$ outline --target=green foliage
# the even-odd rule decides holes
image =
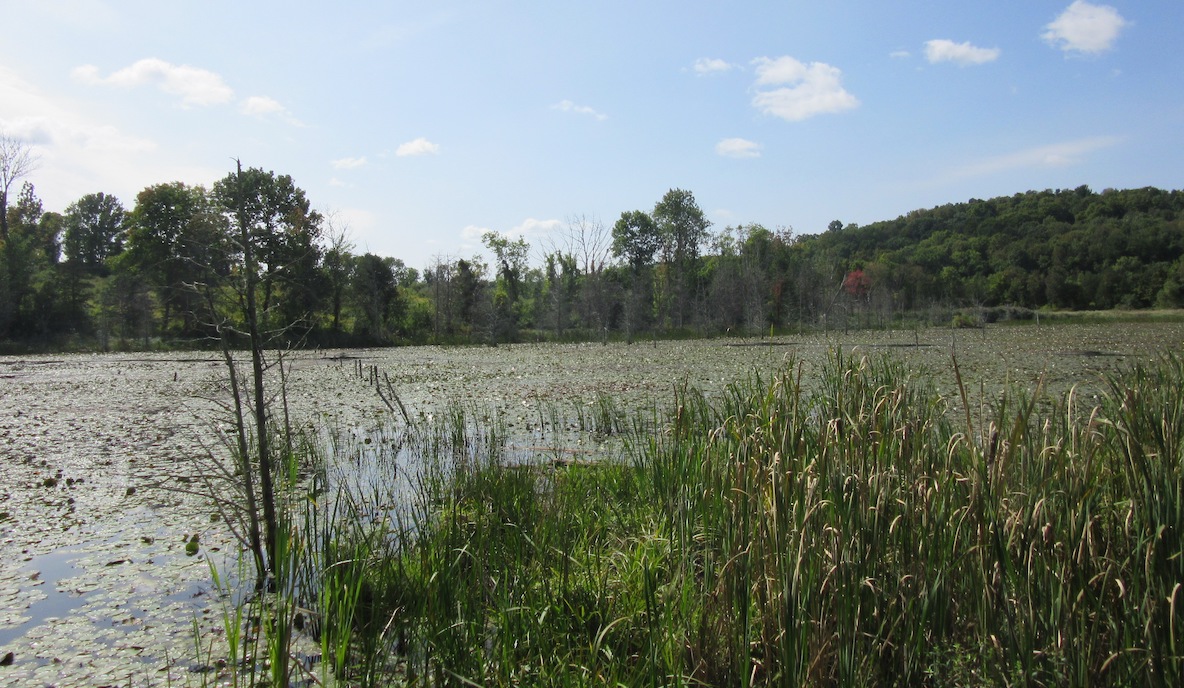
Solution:
[[[490,233],[482,239],[494,260],[441,258],[421,272],[392,257],[379,257],[393,273],[394,293],[374,282],[377,271],[356,272],[357,257],[343,235],[326,236],[322,217],[288,176],[248,168],[243,185],[262,324],[293,345],[396,344],[406,342],[509,342],[535,338],[598,339],[719,334],[754,336],[794,328],[893,327],[920,319],[944,326],[951,322],[944,314],[960,309],[1094,310],[1184,307],[1184,192],[1145,188],[1095,193],[1087,187],[1028,192],[913,211],[898,218],[861,226],[834,221],[820,235],[794,235],[790,230],[740,224],[714,233],[690,190],[670,189],[650,211],[625,211],[607,234],[597,223],[577,221],[544,252],[541,266],[529,265],[527,242]],[[125,342],[210,342],[217,311],[232,309],[228,293],[206,288],[242,279],[242,243],[231,236],[233,192],[224,179],[209,190],[176,182],[144,188],[130,214],[107,193],[87,194],[62,213],[45,213],[28,183],[15,200],[5,195],[3,271],[0,275],[0,338],[33,342],[96,340],[105,347],[113,334]],[[109,279],[127,288],[117,300],[103,287]],[[111,306],[118,301],[138,301],[135,309]]]
[[[398,327],[402,315],[403,305],[394,270],[394,259],[381,257],[368,253],[357,258],[353,267],[351,284],[353,300],[359,316],[355,322],[355,329],[364,334],[372,341],[379,342],[387,341]]]
[[[425,457],[411,507],[377,518],[388,493],[354,489],[347,501],[317,498],[316,505],[337,504],[299,529],[316,540],[301,573],[302,608],[313,610],[325,658],[339,680],[366,684],[823,686],[827,685],[1178,685],[1184,676],[1180,597],[1184,572],[1184,407],[1176,392],[1184,382],[1184,362],[1173,356],[1108,377],[1109,392],[1095,408],[1073,395],[1050,400],[1040,388],[1008,392],[978,416],[954,414],[933,387],[889,359],[848,358],[836,352],[808,386],[793,363],[768,378],[753,375],[713,399],[683,385],[659,424],[639,417],[629,438],[631,461],[547,465],[506,461],[505,427],[474,409],[454,405],[434,421],[415,422],[401,434],[337,448],[345,464],[373,466],[373,486],[392,484],[400,455]],[[607,405],[600,425],[624,429]]]
[[[614,256],[621,258],[637,273],[652,263],[654,256],[660,247],[662,239],[657,225],[651,216],[642,210],[624,212],[614,225],[612,231],[613,242],[612,246]]]
[[[86,195],[66,208],[63,222],[65,231],[64,246],[67,261],[78,265],[82,270],[93,273],[103,271],[107,261],[122,252],[128,216],[119,200],[113,196],[100,192]]]
[[[978,328],[982,327],[982,323],[976,315],[969,313],[960,311],[955,313],[950,326],[959,329],[965,329]]]
[[[682,189],[670,189],[655,206],[652,216],[661,242],[660,247],[666,260],[679,265],[684,265],[693,261],[699,256],[700,247],[708,240],[708,230],[711,224],[697,204],[692,193]]]
[[[1184,253],[1184,192],[1147,188],[1095,193],[1085,186],[1070,190],[1032,192],[913,211],[896,219],[853,228],[834,229],[804,241],[803,249],[815,255],[829,255],[848,265],[878,263],[890,266],[885,276],[890,289],[911,300],[957,299],[989,305],[1011,304],[1032,308],[1049,307],[1071,309],[1140,308],[1173,303],[1174,288],[1167,282]]]
[[[288,175],[278,175],[256,167],[231,174],[215,183],[211,192],[214,201],[232,226],[229,261],[240,269],[233,274],[240,281],[239,292],[260,290],[259,313],[262,319],[260,326],[276,330],[285,329],[288,340],[299,339],[307,332],[324,291],[319,270],[322,215],[313,209],[304,192]]]
[[[561,252],[552,252],[545,257],[545,277],[544,290],[540,300],[548,313],[556,338],[563,338],[566,329],[574,319],[573,315],[579,294],[580,272],[577,266],[575,256]]]
[[[32,185],[25,181],[15,204],[7,208],[6,238],[0,246],[0,336],[21,333],[26,339],[46,341],[52,333],[54,326],[66,308],[60,293],[59,238],[63,217],[55,213],[45,213]]]
[[[492,334],[494,342],[516,340],[519,326],[527,321],[524,313],[528,308],[524,286],[528,268],[527,261],[529,246],[523,237],[513,240],[491,231],[482,235],[482,242],[494,255],[495,266],[497,275],[493,291],[493,313]]]
[[[693,317],[693,302],[701,286],[697,278],[700,249],[707,241],[709,228],[711,224],[697,204],[692,193],[682,189],[670,189],[655,206],[652,216],[658,230],[662,257],[667,269],[659,273],[665,278],[661,290],[670,296],[659,304],[662,313],[674,328],[679,329],[687,326]]]
[[[138,194],[135,207],[131,214],[123,263],[117,266],[121,271],[137,273],[151,285],[161,306],[159,331],[163,334],[173,332],[185,337],[201,333],[203,320],[210,321],[195,285],[210,284],[229,273],[231,252],[228,246],[228,226],[209,194],[201,187],[190,187],[178,182],[148,187]],[[174,326],[174,319],[180,320],[179,326]]]

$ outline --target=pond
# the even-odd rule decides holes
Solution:
[[[239,547],[201,486],[196,459],[220,451],[219,428],[225,425],[225,366],[215,354],[139,354],[0,357],[0,533],[4,554],[0,566],[0,684],[20,686],[196,683],[195,624],[204,644],[221,636],[220,602],[212,590],[211,565],[228,571],[239,558]],[[439,413],[450,400],[471,403],[501,417],[517,451],[598,451],[594,440],[571,432],[562,438],[539,436],[544,418],[573,417],[605,395],[626,411],[667,403],[675,386],[685,384],[713,393],[752,371],[773,371],[789,360],[801,361],[805,380],[835,346],[854,353],[887,354],[933,374],[934,384],[951,400],[961,399],[951,371],[955,353],[971,400],[992,399],[1011,384],[1031,388],[1040,377],[1057,394],[1076,386],[1084,399],[1101,392],[1100,374],[1181,349],[1184,327],[1178,323],[1000,327],[979,331],[863,332],[756,340],[510,346],[294,352],[286,357],[291,366],[287,395],[293,423],[361,437],[391,414],[369,380],[386,377],[411,414]],[[195,555],[185,551],[194,534],[201,543]]]

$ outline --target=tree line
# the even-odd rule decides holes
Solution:
[[[256,168],[235,171],[207,188],[174,181],[141,190],[130,210],[111,194],[89,193],[59,212],[44,210],[31,182],[10,155],[1,158],[0,297],[0,340],[31,346],[99,347],[205,346],[250,329],[241,321],[248,296],[270,341],[299,346],[332,346],[619,338],[628,340],[677,334],[758,334],[790,328],[876,324],[949,308],[1080,309],[1179,307],[1184,305],[1184,193],[1150,188],[1096,193],[1084,186],[947,205],[860,227],[833,221],[826,232],[809,236],[749,223],[714,231],[689,190],[671,189],[651,209],[624,211],[612,225],[582,215],[537,246],[490,231],[482,239],[490,257],[439,257],[419,271],[392,257],[355,253],[346,233],[317,210],[290,177]],[[242,288],[248,256],[256,278]],[[14,199],[7,194],[17,180],[24,181]]]
[[[1071,189],[1034,191],[986,200],[977,199],[909,213],[896,219],[858,227],[832,223],[829,230],[808,242],[814,255],[825,255],[868,272],[874,289],[886,292],[906,309],[941,300],[990,306],[1005,305],[1072,310],[1174,308],[1184,305],[1184,192],[1147,188],[1093,192],[1087,185]]]

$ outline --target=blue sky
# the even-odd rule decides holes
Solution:
[[[0,131],[27,140],[40,160],[31,178],[47,209],[60,210],[87,192],[115,193],[129,209],[144,186],[173,181],[207,185],[231,171],[233,160],[291,175],[338,229],[347,229],[356,251],[395,256],[420,269],[438,257],[465,257],[481,251],[480,234],[491,229],[544,247],[576,217],[598,219],[609,227],[624,210],[650,210],[668,188],[690,189],[716,229],[743,223],[817,234],[833,219],[864,224],[941,204],[1049,188],[1181,188],[1184,166],[1184,3],[1177,1],[1000,0],[796,1],[403,2],[0,0]]]

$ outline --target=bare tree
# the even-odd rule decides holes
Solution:
[[[567,230],[554,237],[549,237],[544,246],[545,255],[571,257],[575,262],[573,274],[578,275],[579,305],[579,317],[584,327],[600,333],[605,328],[610,307],[603,273],[612,258],[613,240],[611,229],[596,217],[581,214],[567,218]]]
[[[447,257],[439,254],[434,257],[432,264],[425,275],[426,281],[430,284],[434,309],[433,322],[433,331],[434,341],[438,343],[442,334],[453,334],[454,317],[455,262]]]
[[[580,273],[586,275],[599,274],[605,267],[612,255],[612,240],[611,229],[598,218],[584,215],[579,215],[568,219],[568,228],[565,236],[566,252],[576,257]]]
[[[8,195],[15,182],[27,176],[36,167],[37,159],[27,144],[23,141],[13,136],[6,134],[0,134],[0,240],[7,244],[9,236],[9,228],[7,215],[8,205]]]

